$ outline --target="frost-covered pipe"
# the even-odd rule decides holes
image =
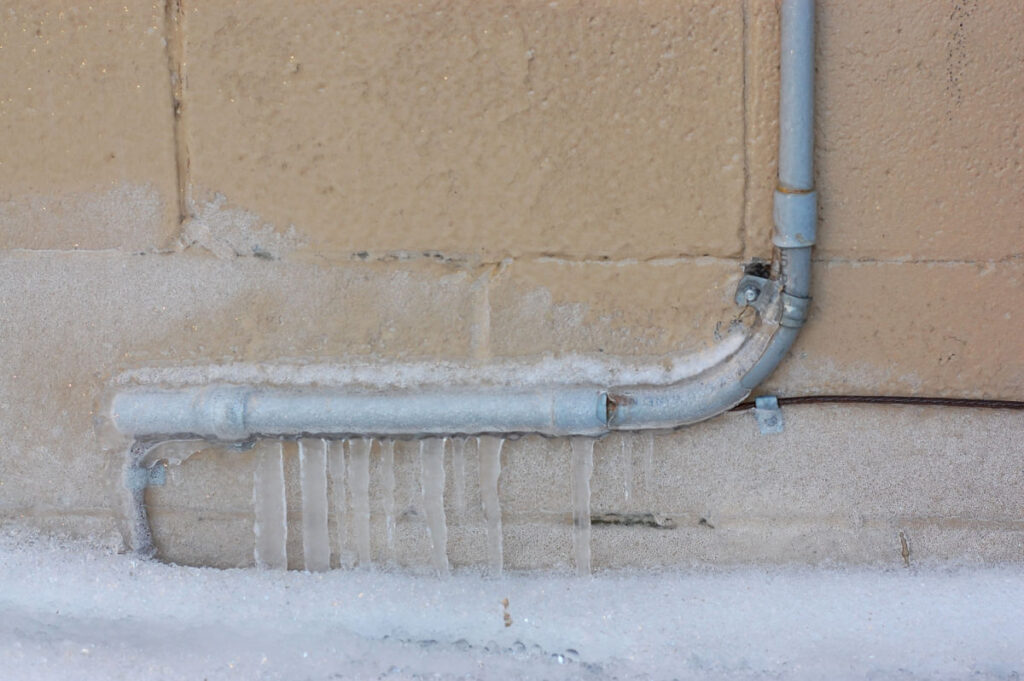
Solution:
[[[265,388],[218,385],[174,390],[145,389],[117,394],[112,403],[113,420],[120,431],[142,437],[196,436],[225,441],[238,441],[261,435],[268,436],[448,435],[490,433],[542,433],[552,435],[584,434],[597,436],[607,430],[603,394],[599,388],[573,387],[538,388],[533,390],[490,389],[379,393],[348,392],[343,389],[315,389]]]
[[[753,307],[759,312],[744,343],[723,362],[682,382],[666,386],[588,387],[554,385],[526,390],[492,389],[449,389],[396,393],[372,393],[340,389],[264,388],[214,385],[172,390],[145,388],[128,390],[113,397],[112,418],[117,430],[141,440],[188,436],[237,441],[257,436],[280,437],[309,435],[416,436],[458,434],[539,433],[549,435],[600,435],[610,431],[678,427],[713,417],[741,401],[772,372],[791,347],[806,317],[810,288],[810,252],[815,240],[817,212],[813,180],[814,0],[783,0],[781,8],[781,54],[779,180],[774,197],[775,244],[778,252],[776,281],[767,283]]]

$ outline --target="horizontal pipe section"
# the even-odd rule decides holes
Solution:
[[[510,389],[385,393],[345,392],[341,390],[301,390],[286,388],[255,388],[231,386],[208,386],[174,390],[138,389],[120,393],[113,399],[112,416],[116,428],[137,437],[154,438],[187,435],[227,441],[243,440],[253,436],[348,435],[404,436],[497,433],[539,433],[553,436],[574,434],[595,435],[605,432],[607,420],[605,395],[601,389],[556,387],[524,391]]]

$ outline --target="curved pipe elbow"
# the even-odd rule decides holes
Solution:
[[[811,260],[809,247],[793,249],[780,249],[780,279],[785,287],[771,303],[761,310],[758,325],[738,351],[721,364],[685,382],[667,386],[642,386],[609,390],[608,397],[609,430],[666,429],[688,425],[717,416],[740,402],[778,367],[795,341],[806,318],[810,300],[804,293],[809,290]]]

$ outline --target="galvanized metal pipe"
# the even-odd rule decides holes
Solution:
[[[815,239],[817,212],[813,178],[814,0],[783,0],[781,10],[781,64],[779,180],[774,202],[775,242],[779,255],[779,284],[758,303],[759,318],[745,343],[724,362],[681,383],[667,386],[630,386],[618,388],[552,386],[527,390],[463,389],[394,393],[225,386],[205,386],[175,390],[141,388],[118,393],[112,404],[113,423],[121,432],[142,440],[185,436],[236,441],[256,436],[279,437],[310,435],[415,436],[496,433],[538,433],[548,435],[600,435],[610,431],[677,427],[710,418],[741,402],[778,365],[793,343],[807,314],[810,287],[810,251]]]
[[[191,435],[220,441],[240,441],[254,436],[289,437],[305,435],[328,436],[415,436],[493,433],[540,433],[550,435],[598,435],[607,431],[606,401],[600,388],[554,386],[529,390],[458,390],[423,392],[370,393],[327,389],[264,388],[216,385],[174,390],[142,389],[123,392],[115,396],[111,407],[114,423],[123,432],[150,439],[169,438]]]
[[[779,133],[778,175],[780,187],[789,190],[808,190],[813,188],[814,116],[813,84],[814,78],[814,31],[815,13],[814,0],[784,0],[781,7]]]
[[[773,241],[779,250],[783,310],[779,329],[761,358],[742,379],[742,386],[752,391],[777,367],[794,342],[807,316],[810,303],[811,249],[816,241],[817,215],[817,196],[814,179],[815,0],[783,0],[781,8],[780,103],[780,124],[778,186],[774,194],[773,215],[775,226]]]

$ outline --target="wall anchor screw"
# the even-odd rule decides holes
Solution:
[[[737,287],[735,298],[736,304],[742,307],[748,306],[758,300],[764,290],[764,287],[769,283],[768,279],[749,274],[745,274],[741,279]]]

